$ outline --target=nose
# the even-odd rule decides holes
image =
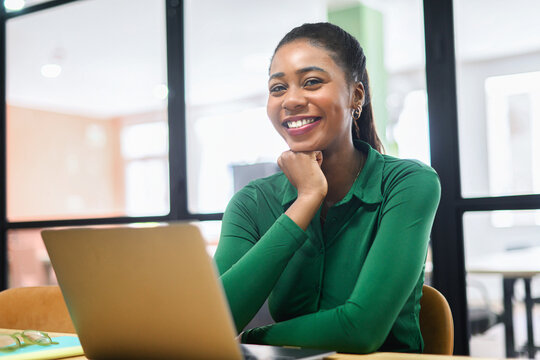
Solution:
[[[302,91],[303,90],[292,87],[287,90],[287,91],[283,99],[282,106],[285,110],[290,111],[296,111],[303,108],[307,105],[307,100]]]

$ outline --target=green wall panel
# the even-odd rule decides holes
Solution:
[[[373,109],[379,135],[385,146],[388,152],[388,145],[386,139],[386,127],[388,116],[386,107],[387,87],[387,73],[384,64],[384,42],[383,19],[382,13],[378,11],[361,4],[356,4],[353,6],[337,10],[329,10],[328,15],[328,21],[343,28],[357,39],[363,47],[367,60],[367,67],[369,75]]]

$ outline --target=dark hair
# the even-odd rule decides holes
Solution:
[[[363,140],[369,144],[375,149],[380,152],[384,151],[383,145],[377,133],[374,120],[369,87],[369,80],[366,68],[366,58],[362,48],[358,41],[346,31],[335,25],[324,22],[322,23],[307,23],[293,29],[283,37],[274,51],[274,55],[280,47],[291,42],[302,39],[308,40],[312,45],[321,47],[329,51],[331,57],[337,65],[341,67],[345,74],[346,80],[351,84],[362,82],[365,90],[364,103],[362,107],[361,115],[358,120],[353,120],[352,134],[354,139]]]

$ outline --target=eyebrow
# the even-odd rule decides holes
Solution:
[[[327,71],[319,67],[315,66],[309,66],[300,69],[296,71],[296,74],[301,74],[306,73],[312,71],[317,71],[325,73],[327,73]],[[278,72],[273,74],[269,77],[269,81],[275,78],[280,78],[285,76],[285,73],[281,72]]]

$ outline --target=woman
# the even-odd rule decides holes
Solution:
[[[283,172],[251,183],[233,197],[224,214],[221,237],[215,258],[237,328],[240,332],[268,298],[270,312],[277,323],[243,332],[243,342],[331,349],[343,352],[365,353],[375,351],[422,352],[423,344],[418,319],[424,274],[424,265],[431,227],[440,196],[440,187],[437,175],[431,168],[416,161],[404,160],[380,154],[381,147],[372,116],[364,54],[357,40],[338,27],[327,23],[303,24],[289,32],[278,45],[271,60],[267,110],[269,118],[290,149],[282,154],[277,161]]]

